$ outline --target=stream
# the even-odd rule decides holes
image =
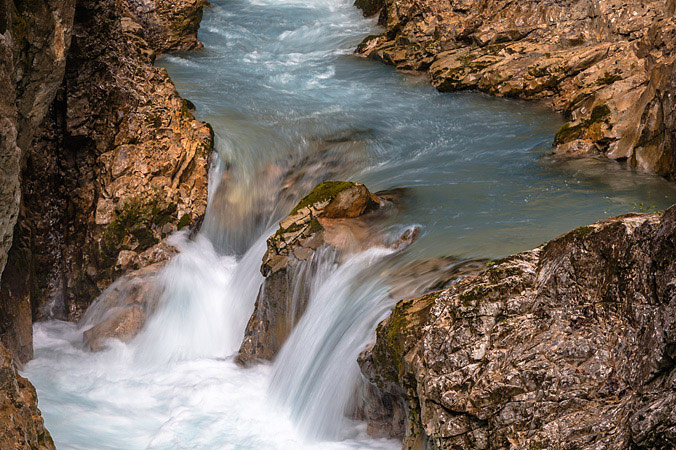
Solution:
[[[308,308],[274,362],[244,369],[233,363],[263,278],[259,270],[267,239],[299,199],[322,180],[344,180],[363,182],[372,191],[406,187],[399,213],[387,219],[384,230],[395,235],[408,226],[421,226],[421,237],[400,255],[396,265],[436,257],[495,258],[534,247],[575,227],[646,206],[663,208],[676,202],[676,187],[657,177],[627,171],[617,163],[592,159],[565,161],[550,157],[552,137],[564,121],[541,104],[491,98],[477,93],[440,94],[421,75],[397,73],[393,68],[352,55],[364,36],[380,32],[374,20],[366,18],[347,0],[211,0],[198,34],[206,48],[196,52],[163,56],[157,64],[167,69],[183,97],[195,103],[197,117],[213,125],[217,147],[209,179],[209,203],[203,227],[195,240],[180,231],[170,239],[181,251],[159,275],[164,291],[158,309],[131,343],[112,342],[109,349],[95,354],[81,349],[85,324],[50,321],[34,324],[35,357],[22,371],[36,387],[45,422],[59,449],[399,449],[399,441],[368,437],[365,424],[349,417],[360,373],[355,358],[374,338],[375,327],[394,306],[387,280],[375,268],[389,265],[391,250],[375,247],[341,261],[324,254],[312,278]]]

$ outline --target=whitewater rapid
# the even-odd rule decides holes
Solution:
[[[407,187],[400,212],[383,225],[388,232],[415,224],[422,226],[421,238],[399,256],[399,263],[437,256],[494,257],[530,248],[565,231],[607,216],[631,210],[634,201],[666,207],[674,196],[674,189],[654,177],[623,172],[616,164],[591,160],[563,162],[545,157],[561,119],[538,105],[489,98],[475,94],[439,94],[421,77],[396,73],[389,67],[351,55],[363,37],[378,32],[374,19],[364,19],[348,0],[210,0],[200,32],[205,50],[163,57],[158,63],[167,68],[183,96],[197,104],[197,117],[212,124],[216,134],[216,153],[209,180],[209,203],[201,233],[193,240],[178,232],[172,241],[181,251],[157,277],[164,290],[157,309],[138,337],[128,344],[113,341],[107,350],[94,354],[83,350],[82,333],[104,314],[95,304],[80,324],[53,321],[34,324],[35,357],[22,371],[36,387],[46,424],[59,449],[398,449],[398,441],[370,439],[363,423],[350,419],[360,374],[355,358],[373,340],[375,328],[394,304],[387,281],[373,267],[391,264],[391,250],[375,248],[342,261],[326,257],[312,279],[310,299],[305,313],[274,362],[244,369],[233,362],[263,278],[259,270],[267,239],[294,204],[316,184],[328,178],[361,181],[372,190]]]

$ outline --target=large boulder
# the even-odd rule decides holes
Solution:
[[[364,409],[372,434],[404,436],[404,449],[468,449],[556,448],[565,449],[667,449],[676,446],[676,290],[676,206],[662,214],[632,214],[608,219],[577,229],[538,248],[500,260],[481,273],[461,281],[440,292],[398,303],[391,316],[378,326],[376,343],[359,357],[362,372],[371,383],[371,395]]]

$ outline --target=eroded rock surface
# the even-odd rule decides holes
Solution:
[[[77,320],[93,299],[115,279],[126,272],[165,260],[170,254],[161,241],[173,231],[194,224],[206,209],[208,157],[213,145],[213,133],[209,126],[194,119],[188,103],[180,97],[166,71],[152,65],[157,52],[199,47],[196,32],[204,2],[195,0],[175,1],[158,0],[141,2],[78,0],[63,82],[33,143],[27,147],[21,185],[22,205],[8,264],[2,279],[0,296],[10,305],[23,305],[25,309],[2,315],[7,321],[4,332],[11,351],[24,361],[32,356],[31,319],[49,316]]]
[[[373,245],[385,245],[383,236],[374,229],[374,223],[393,206],[384,194],[382,198],[370,192],[363,184],[348,182],[324,182],[304,197],[287,218],[281,221],[279,230],[268,239],[268,248],[263,260],[261,271],[265,278],[257,299],[254,311],[248,323],[238,357],[239,364],[250,364],[258,360],[272,360],[304,312],[310,293],[309,283],[319,263],[337,262],[342,257]],[[388,245],[404,245],[414,240],[418,231],[411,231],[401,237],[401,242]]]
[[[4,449],[10,450],[41,449],[55,449],[52,439],[44,424],[38,405],[37,395],[35,389],[27,379],[19,375],[13,364],[12,357],[4,345],[0,344],[0,446]]]
[[[471,449],[553,448],[570,449],[667,449],[676,446],[676,368],[674,351],[676,340],[676,290],[676,206],[659,215],[634,214],[608,219],[577,229],[534,250],[503,259],[480,274],[461,281],[438,293],[400,302],[390,317],[378,326],[376,344],[360,356],[360,365],[376,394],[365,408],[373,435],[404,435],[404,448]]]
[[[32,141],[54,98],[64,76],[68,48],[70,44],[75,6],[75,0],[16,2],[9,0],[1,0],[0,5],[0,276],[3,272],[15,233],[14,229],[19,216],[21,192],[21,169]],[[30,304],[26,302],[19,303],[0,294],[0,332],[5,343],[13,353],[26,357],[32,354],[31,329],[16,332],[12,329],[15,320],[30,320],[31,312]]]
[[[556,153],[578,157],[602,154],[617,160],[626,160],[630,166],[657,173],[671,179],[676,178],[673,100],[676,93],[676,0],[639,1],[635,0],[519,0],[511,2],[467,0],[393,0],[361,1],[356,2],[368,15],[380,11],[379,23],[387,28],[384,34],[367,38],[356,52],[408,70],[426,71],[440,91],[477,90],[497,96],[544,100],[569,120],[555,136]]]

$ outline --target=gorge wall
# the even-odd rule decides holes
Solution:
[[[556,153],[575,157],[601,154],[618,161],[626,161],[629,167],[657,173],[671,179],[676,178],[676,131],[674,113],[674,97],[676,93],[676,0],[643,1],[627,0],[517,0],[513,1],[455,0],[357,0],[356,4],[368,15],[379,13],[379,23],[385,27],[383,35],[367,37],[358,49],[357,53],[394,65],[400,69],[426,72],[440,91],[478,90],[495,96],[546,101],[569,120],[555,136]]]
[[[165,70],[152,66],[158,52],[201,48],[196,36],[204,4],[203,0],[128,2],[82,0],[59,5],[52,14],[60,20],[45,18],[40,9],[24,11],[31,21],[13,29],[26,30],[24,36],[11,36],[4,41],[9,49],[15,49],[15,72],[25,78],[26,88],[14,78],[7,81],[25,96],[9,102],[17,111],[16,124],[21,133],[15,144],[5,141],[2,149],[13,157],[11,178],[14,188],[7,193],[11,210],[3,216],[4,248],[12,241],[0,288],[0,330],[5,344],[20,362],[32,357],[32,319],[48,316],[76,321],[92,300],[119,275],[169,258],[173,251],[161,241],[171,232],[194,223],[206,209],[208,158],[213,145],[213,133],[208,125],[194,120],[188,103],[180,97]],[[51,33],[41,29],[54,22]]]

